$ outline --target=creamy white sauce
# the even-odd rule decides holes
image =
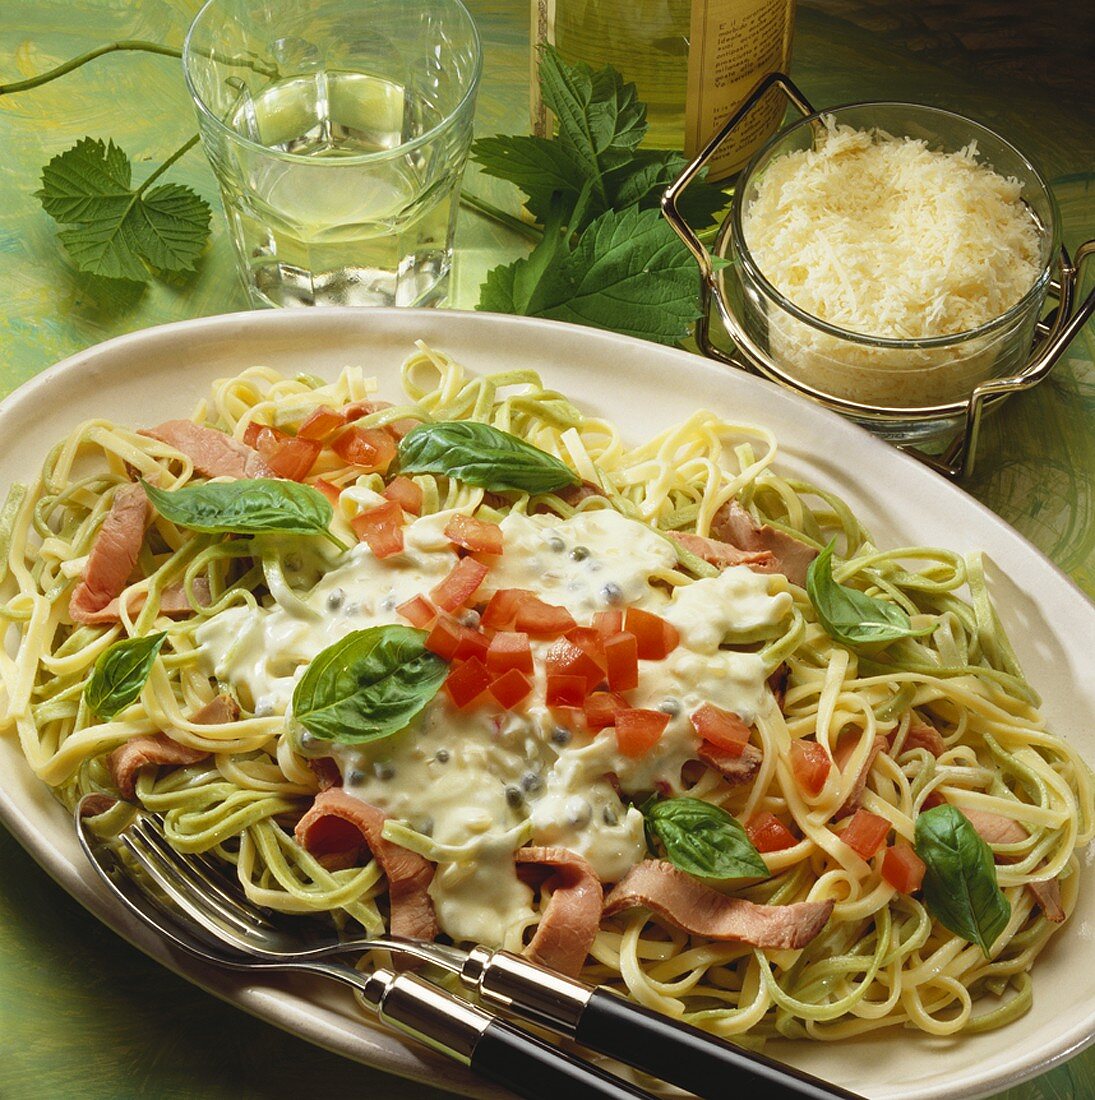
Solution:
[[[532,844],[565,847],[585,856],[605,882],[615,881],[646,855],[642,815],[621,801],[611,777],[625,794],[681,790],[681,767],[694,756],[698,743],[688,715],[704,702],[713,702],[751,722],[765,699],[765,669],[756,654],[719,649],[720,642],[775,636],[790,610],[791,598],[778,580],[738,567],[672,591],[650,577],[675,565],[673,546],[644,525],[604,509],[567,519],[511,514],[504,519],[505,553],[492,569],[477,599],[499,588],[527,588],[568,609],[582,625],[598,610],[635,605],[660,613],[680,630],[681,644],[665,661],[641,661],[639,687],[628,695],[631,705],[662,709],[672,716],[660,741],[638,761],[619,754],[613,730],[575,736],[557,726],[545,704],[543,659],[549,643],[534,642],[534,691],[520,711],[508,713],[482,702],[459,712],[442,690],[405,731],[369,747],[330,747],[343,775],[344,789],[447,846],[456,846],[460,858],[440,863],[430,890],[442,929],[455,939],[518,946],[524,929],[535,920],[532,891],[516,877],[512,852],[531,836]],[[438,583],[458,560],[443,532],[449,513],[420,518],[405,529],[405,552],[379,562],[362,543],[315,580],[314,564],[285,572],[289,584],[303,584],[281,603],[227,609],[198,628],[197,638],[206,667],[261,714],[289,714],[293,690],[310,659],[351,631],[401,621],[395,607]]]

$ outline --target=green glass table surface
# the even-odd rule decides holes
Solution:
[[[448,1095],[355,1064],[305,1043],[216,1000],[152,963],[87,914],[0,828],[0,1099],[124,1100],[128,1098],[261,1098],[313,1093],[424,1098]],[[1004,133],[1041,164],[1058,198],[1070,247],[1095,234],[1095,121],[1084,100],[1089,96],[1093,17],[1086,5],[1006,0],[955,5],[942,0],[903,4],[890,0],[831,0],[800,6],[792,74],[817,105],[880,97],[928,102],[972,115]],[[139,180],[195,131],[177,60],[145,54],[116,52],[53,84],[0,100],[0,394],[9,391],[50,364],[93,343],[154,324],[247,308],[218,209],[209,247],[195,276],[135,286],[79,275],[66,261],[56,240],[57,229],[32,196],[41,164],[85,134],[112,138],[132,156]],[[977,475],[966,488],[1030,539],[1089,593],[1095,593],[1095,342],[1089,325],[1046,384],[1009,402],[988,424]],[[0,7],[0,82],[31,76],[104,42],[140,37],[178,46],[198,5],[194,0],[6,0]],[[477,117],[479,134],[520,131],[527,123],[528,5],[524,0],[469,0],[484,36],[486,64]],[[501,227],[465,211],[459,223],[453,305],[472,308],[485,270],[523,254],[528,244]],[[1026,1084],[1011,1088],[997,1100],[1087,1100],[1095,1095],[1094,1049]],[[190,185],[218,207],[212,173],[197,150],[178,163],[168,177]],[[466,186],[498,204],[516,211],[516,193],[470,170]]]

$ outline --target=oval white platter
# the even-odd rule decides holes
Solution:
[[[604,332],[531,319],[442,311],[319,309],[244,313],[199,319],[142,331],[95,346],[47,370],[0,403],[0,486],[35,477],[47,448],[84,419],[101,416],[138,427],[189,413],[212,381],[256,364],[332,377],[346,364],[359,364],[379,379],[381,396],[398,395],[400,364],[419,338],[453,356],[474,373],[531,367],[588,412],[612,418],[633,443],[703,407],[772,428],[781,442],[780,469],[843,495],[883,546],[929,544],[986,552],[992,593],[1029,679],[1043,695],[1047,720],[1095,763],[1095,679],[1090,674],[1095,642],[1095,608],[1067,578],[998,517],[921,465],[844,420],[774,386],[693,355]],[[1095,1008],[1090,975],[1095,972],[1095,874],[1086,870],[1079,909],[1035,965],[1033,1010],[1003,1030],[945,1040],[893,1030],[845,1044],[776,1043],[773,1055],[876,1100],[956,1100],[990,1095],[1049,1068],[1089,1044],[1095,1032]],[[293,978],[256,980],[208,967],[175,953],[116,907],[85,866],[66,813],[29,771],[13,738],[0,739],[0,819],[56,881],[108,925],[166,966],[241,1008],[331,1050],[381,1069],[481,1097],[500,1095],[450,1063],[444,1064],[371,1025],[340,988]]]

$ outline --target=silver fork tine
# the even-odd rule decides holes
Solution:
[[[142,833],[147,839],[155,843],[166,859],[172,860],[181,869],[185,868],[197,891],[219,902],[227,911],[235,913],[240,920],[251,925],[274,926],[268,916],[246,897],[241,887],[235,887],[220,869],[216,868],[209,859],[201,854],[179,853],[170,843],[158,818],[142,814],[135,819],[134,826],[139,822]]]
[[[257,931],[253,923],[245,920],[210,897],[188,877],[179,858],[170,858],[142,831],[132,826],[118,836],[124,846],[145,872],[176,905],[209,932],[220,937],[249,940]]]

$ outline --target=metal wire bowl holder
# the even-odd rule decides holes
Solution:
[[[1079,245],[1074,261],[1062,244],[1056,257],[1056,277],[1049,280],[1047,297],[1056,301],[1056,307],[1036,323],[1029,358],[1018,373],[979,382],[966,399],[917,407],[888,406],[850,400],[818,389],[788,373],[745,329],[729,303],[720,271],[716,270],[706,246],[678,210],[680,196],[720,147],[771,89],[777,88],[804,118],[814,116],[817,126],[819,113],[786,75],[774,71],[757,84],[746,100],[667,189],[661,200],[661,211],[697,261],[701,275],[701,314],[694,333],[702,353],[711,359],[764,376],[832,410],[880,428],[900,422],[957,421],[961,426],[939,455],[928,454],[912,444],[898,444],[945,476],[957,479],[973,472],[983,414],[1013,394],[1031,389],[1044,379],[1095,310],[1095,289],[1076,304],[1084,264],[1095,252],[1095,238]],[[731,354],[714,345],[710,337],[712,297],[722,323],[735,346]],[[715,256],[725,256],[732,218],[726,217],[715,240]]]

